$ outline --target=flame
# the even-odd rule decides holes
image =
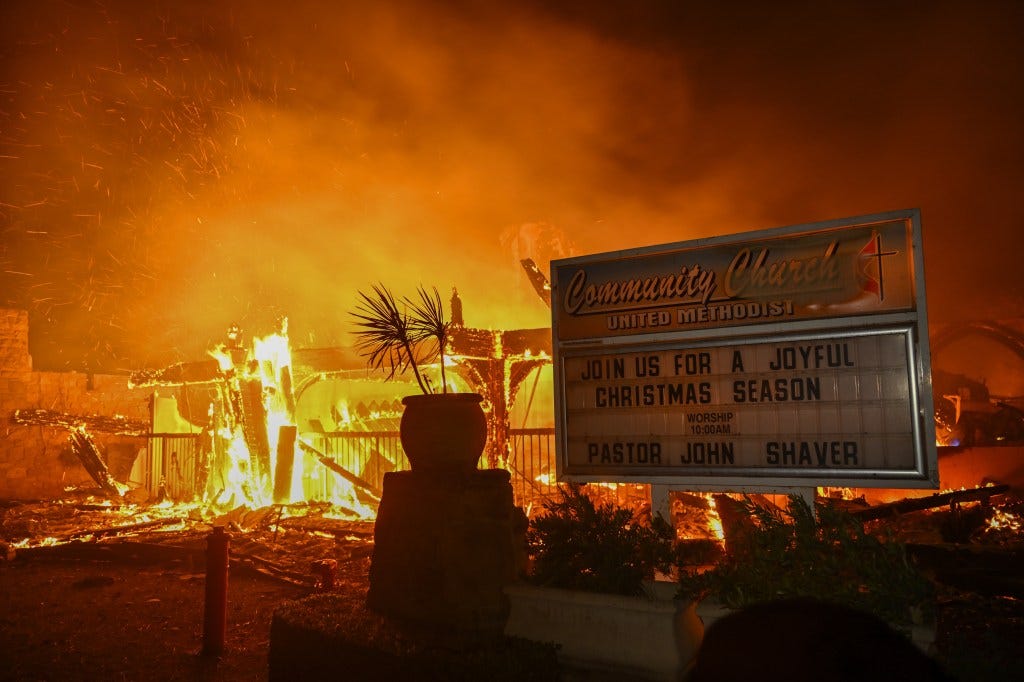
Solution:
[[[279,465],[282,427],[297,427],[295,396],[292,385],[292,358],[287,319],[282,319],[278,331],[252,340],[251,349],[242,348],[236,332],[229,345],[216,347],[208,353],[219,361],[224,378],[221,399],[211,412],[211,423],[217,423],[216,435],[219,445],[216,466],[218,470],[211,474],[213,495],[207,495],[207,501],[218,508],[263,507],[276,503],[289,504],[307,499],[306,487],[321,491],[325,488],[317,484],[324,476],[331,477],[330,493],[311,493],[309,497],[329,502],[338,507],[337,517],[350,520],[375,518],[375,509],[359,493],[351,482],[324,470],[314,456],[304,451],[300,444],[302,434],[296,433],[290,473]],[[352,428],[358,417],[346,399],[336,402],[336,429]],[[251,400],[254,386],[258,387],[262,413],[254,417],[244,405],[244,400]],[[283,473],[290,476],[286,485],[280,485],[276,478]],[[374,402],[371,417],[380,417],[382,413]],[[261,441],[263,445],[255,453],[250,449]],[[264,460],[260,462],[258,453],[265,450]],[[282,489],[288,492],[282,500]]]
[[[68,504],[86,504],[89,509],[88,516],[76,516],[80,523],[92,526],[88,529],[75,530],[58,535],[31,536],[9,543],[14,550],[66,545],[74,543],[90,543],[101,542],[111,536],[131,536],[143,533],[156,533],[179,532],[187,529],[192,524],[204,518],[207,507],[199,502],[177,503],[168,501],[142,506],[131,504],[119,504],[107,498],[101,499],[91,496],[81,499],[67,498],[61,502]]]
[[[234,430],[226,429],[221,432],[221,437],[230,443],[227,449],[226,471],[222,471],[223,488],[212,501],[217,507],[235,507],[244,505],[252,507],[268,506],[272,502],[269,488],[261,482],[253,480],[255,475],[250,453],[240,428]]]
[[[221,372],[227,374],[234,370],[234,359],[225,345],[220,345],[206,352],[218,362]]]
[[[937,494],[945,494],[957,492],[963,492],[969,490],[981,490],[979,489],[994,487],[994,483],[990,481],[987,481],[981,484],[968,488],[962,484],[959,488],[952,487],[948,488],[942,488]]]
[[[335,481],[330,500],[337,510],[346,509],[352,510],[352,514],[346,514],[336,511],[333,517],[348,520],[355,518],[362,519],[370,519],[376,517],[376,510],[359,500],[353,485],[347,481],[340,479]]]
[[[720,542],[724,542],[725,537],[723,524],[716,505],[713,495],[707,494],[709,514],[708,515],[708,526],[715,538]]]
[[[1020,532],[1024,529],[1024,525],[1021,518],[1015,514],[1007,510],[1001,509],[995,509],[993,515],[988,521],[987,530],[995,531]]]
[[[255,338],[253,344],[253,357],[257,362],[261,377],[266,385],[277,385],[280,378],[280,372],[286,367],[290,369],[291,365],[291,352],[287,332],[287,320],[283,320],[281,332],[259,338]]]
[[[281,426],[295,426],[294,399],[290,383],[291,361],[291,352],[287,331],[288,326],[287,319],[282,319],[280,332],[254,339],[252,356],[256,367],[254,373],[261,382],[263,387],[264,407],[267,415],[266,424],[268,440],[270,447],[271,471],[277,472],[278,446]],[[304,457],[299,453],[297,445],[293,445],[293,463],[288,502],[292,502],[303,498],[302,486]]]
[[[825,499],[854,500],[858,498],[858,493],[856,489],[845,487],[819,487],[816,488],[816,494],[819,499]]]
[[[542,473],[534,477],[534,480],[546,486],[555,485],[556,481],[555,474],[551,472]]]
[[[349,426],[353,423],[354,419],[347,400],[341,399],[336,403],[335,407],[338,417],[336,424],[336,428],[341,429]]]

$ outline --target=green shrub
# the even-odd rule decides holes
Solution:
[[[680,572],[680,597],[699,600],[710,593],[726,606],[737,608],[759,602],[790,597],[811,597],[845,605],[875,614],[892,623],[906,625],[930,616],[934,594],[934,585],[912,565],[903,544],[889,538],[879,539],[865,532],[862,523],[849,513],[826,503],[815,504],[816,516],[803,498],[791,495],[789,510],[769,509],[756,505],[747,498],[743,503],[744,510],[754,521],[753,527],[736,534],[736,542],[722,561],[712,569],[702,573]]]
[[[626,595],[641,595],[643,580],[653,578],[655,570],[667,571],[672,567],[674,531],[660,515],[650,522],[632,510],[610,504],[598,506],[583,491],[579,484],[570,484],[561,488],[561,499],[545,501],[545,513],[531,521],[527,534],[528,549],[534,560],[529,582],[542,586]]]

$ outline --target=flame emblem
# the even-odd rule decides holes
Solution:
[[[896,255],[899,251],[882,251],[881,236],[873,230],[870,239],[860,250],[858,254],[857,271],[858,282],[862,291],[872,293],[877,296],[879,301],[884,301],[885,296],[883,258],[887,256]]]

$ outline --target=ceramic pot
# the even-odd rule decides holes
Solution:
[[[405,396],[402,400],[405,407],[400,423],[400,439],[413,471],[470,471],[476,468],[487,440],[487,422],[481,406],[482,396],[475,393],[442,393]]]

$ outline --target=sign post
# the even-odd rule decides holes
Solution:
[[[696,490],[781,492],[818,486],[932,488],[938,486],[919,212],[911,210],[554,261],[551,266],[556,408],[557,473],[560,480],[640,482]]]

